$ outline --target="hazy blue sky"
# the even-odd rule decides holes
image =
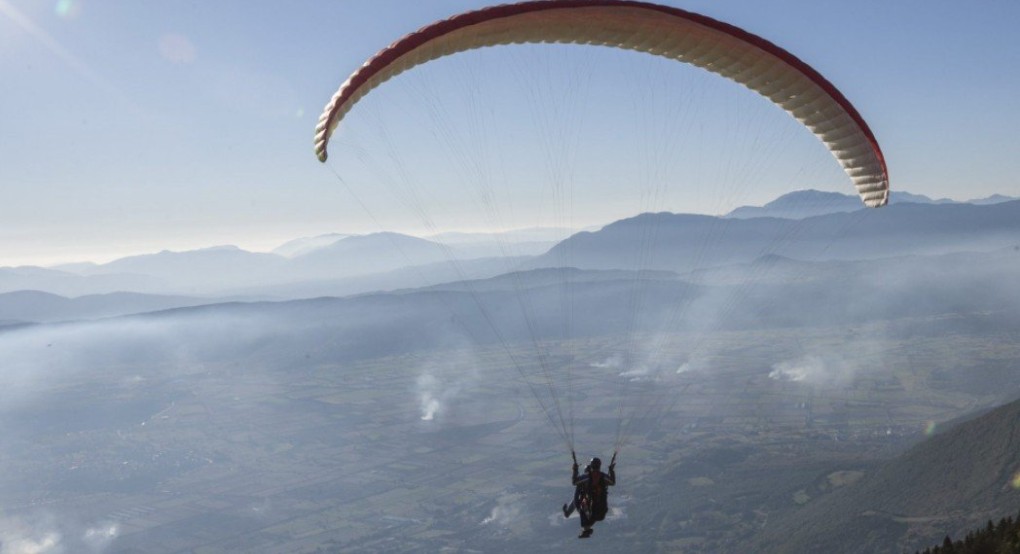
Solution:
[[[775,118],[764,101],[715,76],[685,73],[627,52],[517,49],[512,53],[478,53],[400,76],[356,107],[332,150],[332,166],[370,209],[368,216],[329,169],[315,160],[310,143],[317,114],[339,84],[371,54],[406,33],[442,17],[487,4],[479,1],[253,1],[0,0],[0,266],[111,259],[126,254],[224,244],[265,250],[293,237],[330,232],[369,232],[384,227],[423,233],[422,221],[389,208],[383,188],[425,205],[438,228],[484,228],[491,218],[459,219],[457,200],[474,171],[487,174],[489,191],[519,190],[500,214],[540,213],[528,197],[543,198],[543,182],[569,172],[577,204],[570,218],[518,218],[522,224],[607,222],[642,207],[717,214],[745,201],[762,202],[800,185],[839,188],[838,167],[781,115]],[[894,189],[967,200],[995,193],[1020,195],[1020,102],[1020,2],[881,1],[792,2],[665,2],[741,26],[797,54],[836,84],[868,120],[886,153]],[[678,187],[655,201],[630,203],[614,196],[614,184],[629,179],[675,181],[695,163],[679,152],[696,156],[702,185],[696,194]],[[783,145],[737,171],[747,146],[731,146],[734,135]],[[714,179],[730,180],[721,194],[707,184]],[[761,165],[780,168],[767,179]],[[408,185],[429,193],[399,193]],[[612,160],[641,160],[630,167]]]

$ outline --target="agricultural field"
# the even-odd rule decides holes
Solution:
[[[163,367],[128,364],[97,367],[73,375],[47,392],[54,401],[22,404],[4,417],[22,422],[20,435],[5,438],[3,485],[6,511],[116,533],[113,552],[290,552],[487,550],[549,547],[574,541],[577,519],[564,521],[558,507],[570,498],[570,441],[581,458],[619,454],[619,484],[611,495],[611,513],[589,546],[610,551],[625,545],[708,552],[739,548],[776,517],[861,478],[877,462],[891,458],[953,418],[1003,403],[1019,385],[1020,340],[1011,335],[949,332],[932,321],[895,321],[845,328],[779,329],[579,339],[499,347],[439,349],[339,363],[297,339],[282,339],[255,356]],[[646,351],[645,359],[628,361],[622,352]]]

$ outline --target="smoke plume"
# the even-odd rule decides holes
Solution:
[[[502,496],[497,500],[497,504],[492,510],[489,516],[482,521],[483,526],[491,524],[501,527],[509,527],[518,522],[522,518],[523,508],[520,495],[507,494]]]

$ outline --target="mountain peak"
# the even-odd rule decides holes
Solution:
[[[288,241],[273,249],[272,253],[286,257],[291,258],[305,254],[321,248],[327,247],[335,243],[340,240],[351,237],[356,235],[338,233],[330,233],[309,237],[302,237]]]
[[[775,217],[785,219],[803,219],[809,217],[834,213],[854,211],[865,208],[856,195],[808,189],[787,193],[760,207],[754,206],[745,206],[737,208],[723,217],[735,219],[745,219],[761,217]]]
[[[995,204],[1017,200],[1020,200],[1020,197],[1013,197],[1000,194],[995,194],[982,198],[970,200],[969,203],[979,205],[984,205]]]
[[[764,217],[774,217],[784,219],[802,219],[822,215],[855,211],[865,208],[857,195],[808,189],[784,194],[762,206],[743,206],[735,209],[723,217],[735,219],[746,219]],[[948,198],[933,199],[929,196],[902,191],[890,191],[889,204],[966,204],[984,205],[1000,203],[1016,199],[1011,197],[996,194],[982,199],[977,199],[966,202],[958,202]]]

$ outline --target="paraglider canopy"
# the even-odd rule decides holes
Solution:
[[[444,56],[478,48],[515,43],[566,43],[600,45],[649,53],[697,66],[735,81],[771,100],[811,130],[828,148],[852,180],[863,202],[871,208],[887,204],[889,179],[883,154],[870,128],[852,104],[826,78],[791,53],[762,38],[734,26],[678,8],[628,0],[539,0],[495,6],[464,13],[429,25],[406,36],[376,54],[346,80],[326,106],[316,127],[315,151],[320,161],[326,161],[329,138],[353,105],[381,83],[413,67]]]

